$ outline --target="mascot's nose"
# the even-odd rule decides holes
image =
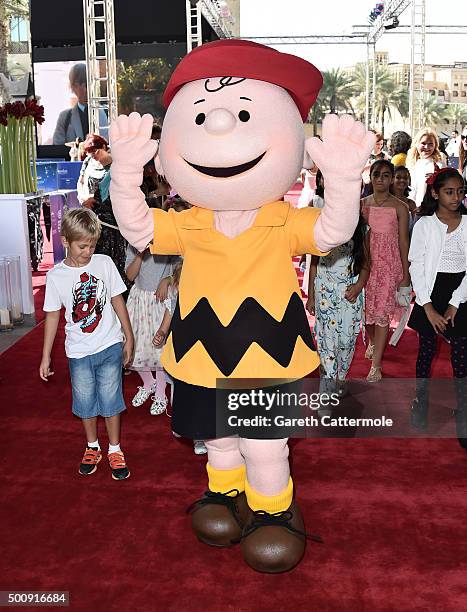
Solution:
[[[219,109],[214,109],[208,113],[205,123],[205,128],[207,132],[213,135],[218,135],[227,133],[233,130],[236,125],[236,118],[232,113],[225,109],[217,108]]]

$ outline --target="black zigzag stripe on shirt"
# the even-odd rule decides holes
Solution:
[[[251,344],[255,342],[260,346],[283,367],[287,367],[291,359],[298,335],[310,349],[315,350],[314,344],[302,301],[297,293],[292,293],[282,320],[277,322],[255,299],[248,297],[243,301],[229,325],[224,327],[206,298],[201,298],[194,309],[182,320],[178,302],[172,319],[171,332],[176,361],[179,362],[197,341],[201,342],[211,358],[224,376],[229,376],[236,367]]]

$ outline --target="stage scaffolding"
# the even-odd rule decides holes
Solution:
[[[409,123],[412,133],[422,126],[424,114],[424,88],[425,42],[426,34],[465,34],[467,26],[426,26],[425,21],[425,0],[386,0],[384,12],[369,26],[354,26],[353,33],[341,35],[325,35],[257,37],[245,37],[267,45],[298,44],[367,44],[367,53],[365,121],[368,128],[376,124],[376,75],[375,44],[383,34],[411,32],[411,48],[409,103]],[[117,101],[115,39],[113,8],[113,0],[83,0],[85,27],[85,41],[89,102],[89,130],[96,134],[104,126],[100,124],[101,114],[98,109],[107,109],[109,121],[117,117]],[[203,16],[220,38],[228,38],[232,36],[229,25],[222,15],[221,0],[186,0],[186,29],[187,52],[202,44],[202,18]],[[411,10],[411,26],[398,26],[398,18],[409,6]]]
[[[107,127],[101,124],[103,114],[101,110],[106,109],[108,118],[107,124],[118,115],[116,67],[114,12],[113,0],[83,0],[86,62],[87,70],[89,132],[99,134],[102,128]],[[186,0],[187,44],[187,52],[202,44],[202,20],[202,15],[220,38],[232,37],[227,21],[223,17],[220,0]]]
[[[101,129],[109,126],[100,124],[104,114],[100,112],[103,108],[107,113],[107,123],[117,118],[117,88],[113,0],[83,0],[86,63],[87,67],[87,79],[89,126],[90,133],[100,134]]]
[[[454,35],[467,33],[467,25],[447,25],[441,26],[425,24],[425,0],[386,0],[384,11],[370,26],[356,25],[351,33],[335,35],[319,34],[300,36],[246,37],[250,40],[256,41],[266,45],[307,44],[366,44],[367,50],[365,113],[365,122],[367,127],[375,125],[376,90],[375,49],[376,42],[382,35],[395,34],[410,34],[411,38],[410,82],[409,95],[409,119],[410,129],[413,133],[423,126],[424,112],[424,87],[425,43],[426,35],[445,34]],[[398,17],[411,6],[411,24],[407,26],[398,24]]]

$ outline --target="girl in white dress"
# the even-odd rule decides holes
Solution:
[[[138,389],[132,401],[133,406],[141,406],[153,394],[152,399],[151,414],[163,414],[167,405],[167,399],[165,395],[166,380],[164,371],[160,365],[161,348],[154,346],[153,339],[162,322],[167,305],[170,301],[168,290],[174,267],[180,258],[176,256],[151,255],[147,249],[143,253],[139,253],[134,247],[127,245],[127,257],[125,266],[127,279],[134,282],[128,298],[127,305],[135,340],[135,355],[130,369],[137,371],[143,383]],[[153,373],[157,373],[155,379]]]

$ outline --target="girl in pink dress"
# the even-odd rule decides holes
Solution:
[[[400,317],[402,309],[397,303],[396,293],[400,287],[411,285],[408,270],[408,256],[409,238],[408,233],[409,211],[407,205],[390,194],[389,190],[394,180],[394,165],[386,160],[377,160],[371,167],[370,177],[373,193],[362,201],[362,213],[370,229],[370,246],[371,270],[365,291],[365,316],[369,342],[365,357],[372,359],[372,365],[366,380],[376,382],[382,379],[382,359],[386,345],[389,326],[393,318]]]

